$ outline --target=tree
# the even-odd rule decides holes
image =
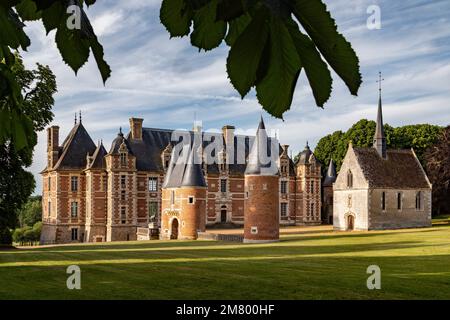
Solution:
[[[53,118],[51,108],[54,102],[53,97],[57,90],[55,77],[48,67],[38,64],[36,70],[26,70],[23,65],[21,58],[17,55],[14,56],[15,64],[11,67],[12,75],[16,82],[20,84],[21,94],[24,98],[20,105],[23,110],[22,115],[27,117],[30,121],[31,131],[28,136],[27,146],[17,147],[18,141],[14,136],[7,140],[3,140],[0,144],[0,230],[2,230],[15,227],[17,222],[17,212],[28,199],[35,187],[35,183],[33,175],[24,169],[31,165],[33,150],[37,142],[37,137],[35,131],[43,129]],[[0,99],[0,104],[8,108],[12,102],[7,98],[5,99]]]
[[[432,194],[433,196],[432,203],[433,213],[437,215],[442,214],[450,214],[450,126],[447,126],[442,132],[437,143],[428,148],[424,155],[426,166],[425,166],[428,177],[433,186]]]
[[[41,196],[31,197],[28,200],[18,211],[17,217],[18,217],[20,227],[28,226],[32,226],[37,222],[41,221],[42,215],[42,209]]]
[[[304,70],[312,90],[317,106],[322,108],[332,93],[332,79],[328,64],[344,82],[352,94],[356,96],[362,80],[359,70],[359,60],[349,42],[338,31],[334,20],[321,0],[163,0],[160,12],[160,19],[172,37],[190,36],[192,45],[206,51],[217,47],[224,41],[230,48],[227,60],[227,70],[231,83],[243,98],[254,86],[260,104],[272,115],[281,118],[284,112],[290,108],[299,73]],[[110,77],[111,69],[104,59],[103,47],[99,42],[84,10],[84,5],[93,5],[96,0],[7,0],[0,3],[0,99],[9,102],[0,106],[0,137],[0,143],[13,139],[17,149],[33,144],[32,135],[32,120],[25,112],[20,84],[14,77],[12,67],[15,63],[14,50],[26,50],[31,43],[24,29],[24,21],[41,20],[47,32],[56,30],[55,41],[63,60],[76,72],[84,65],[92,51],[104,83]],[[306,33],[301,32],[300,25]]]
[[[335,161],[337,171],[339,171],[348,148],[348,144],[351,140],[354,147],[368,147],[372,146],[376,123],[366,119],[362,119],[354,124],[349,130],[344,133],[337,131],[320,139],[314,151],[316,157],[322,164],[327,164],[331,158]],[[440,126],[425,124],[411,125],[394,128],[388,124],[384,124],[384,129],[388,148],[395,149],[406,149],[413,148],[419,159],[425,167],[423,157],[426,149],[436,142],[442,130]],[[322,167],[325,175],[326,165]]]

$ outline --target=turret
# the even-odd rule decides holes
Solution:
[[[248,162],[245,174],[245,192],[246,190],[244,221],[244,242],[249,243],[256,243],[273,242],[279,240],[279,196],[278,192],[279,186],[279,179],[277,166],[278,150],[278,145],[275,152],[274,147],[270,148],[271,144],[267,136],[263,119],[261,118],[255,139],[248,157]]]

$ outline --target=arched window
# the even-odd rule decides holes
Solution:
[[[347,186],[348,188],[352,188],[353,186],[353,175],[351,171],[352,170],[348,170],[347,175]]]

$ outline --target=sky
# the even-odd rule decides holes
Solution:
[[[61,143],[74,125],[74,113],[81,111],[84,125],[96,143],[101,138],[108,150],[120,127],[128,133],[130,116],[144,118],[144,127],[179,129],[191,129],[195,119],[202,121],[204,130],[219,132],[223,125],[234,125],[238,134],[254,134],[261,114],[269,131],[276,132],[281,143],[289,145],[294,154],[302,150],[307,142],[313,148],[321,137],[338,130],[345,130],[362,118],[375,119],[378,92],[377,81],[379,71],[383,72],[383,103],[385,123],[395,126],[422,123],[449,125],[450,118],[450,0],[406,0],[402,1],[374,0],[324,0],[338,25],[338,29],[351,43],[359,57],[363,82],[357,97],[351,95],[340,78],[333,72],[333,94],[323,109],[316,107],[307,79],[303,74],[298,81],[291,109],[284,116],[284,120],[274,118],[261,109],[252,91],[243,101],[228,80],[225,66],[228,48],[225,44],[214,50],[205,52],[192,47],[188,37],[171,39],[159,19],[160,0],[104,0],[98,2],[86,11],[105,50],[105,57],[112,69],[112,75],[104,87],[92,55],[77,75],[62,61],[54,42],[54,31],[46,35],[41,22],[29,22],[26,29],[33,43],[23,55],[27,68],[34,68],[36,62],[48,65],[56,75],[58,92],[55,96],[54,117],[53,125],[60,125]],[[40,194],[42,181],[39,172],[46,166],[46,132],[40,132],[38,145],[35,149],[33,165],[29,169],[35,175],[37,183],[36,194]],[[369,29],[366,22],[373,12],[366,12],[371,5],[378,5],[381,15],[381,29]]]

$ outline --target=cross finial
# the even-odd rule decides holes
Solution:
[[[379,80],[378,78],[377,82],[379,85],[379,94],[381,97],[381,93],[382,89],[381,86],[381,82],[385,80],[386,79],[382,78],[382,75],[380,71],[379,73]]]

